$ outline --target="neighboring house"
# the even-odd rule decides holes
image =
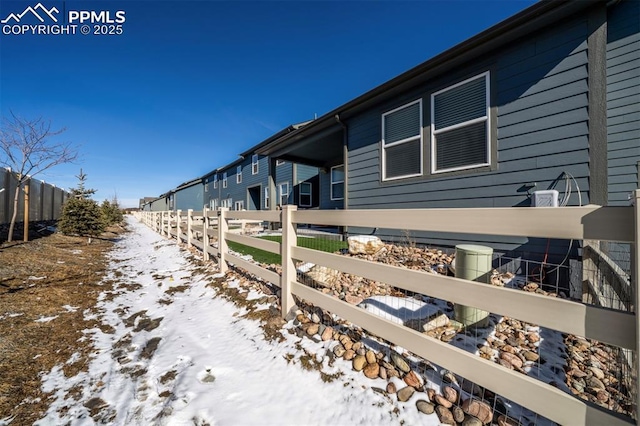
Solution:
[[[144,211],[150,211],[151,209],[151,202],[155,200],[157,198],[153,197],[144,197],[139,200],[139,210]]]
[[[185,211],[191,209],[195,211],[201,211],[204,205],[203,196],[204,185],[202,178],[197,178],[179,185],[176,189],[172,190],[174,198],[173,210],[180,210]]]
[[[174,203],[173,202],[173,191],[168,192],[161,195],[150,203],[150,211],[162,211],[173,210]]]
[[[267,139],[240,154],[240,158],[201,177],[204,187],[204,200],[209,208],[227,207],[233,210],[267,210],[274,209],[285,204],[294,204],[302,208],[319,207],[319,184],[318,169],[310,165],[301,165],[258,154],[257,150],[261,147],[280,137],[298,129],[308,123],[300,123],[286,128]]]

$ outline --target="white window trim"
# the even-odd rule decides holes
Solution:
[[[240,165],[241,166],[237,166],[236,171],[236,183],[238,184],[242,183],[242,166]]]
[[[234,210],[239,211],[244,210],[244,201],[242,200],[238,200],[240,201],[235,201],[234,206]]]
[[[276,162],[276,166],[279,166],[284,164],[285,162],[285,160],[277,159]]]
[[[287,181],[279,184],[278,187],[279,202],[281,206],[281,207],[287,204],[282,204],[283,195],[282,188],[285,184],[287,188],[286,197],[287,195],[287,201],[290,193],[290,191],[289,182]]]
[[[310,207],[312,204],[312,184],[308,182],[301,182],[299,188],[299,205],[302,207]],[[303,194],[309,197],[309,204],[302,204],[302,197],[303,193],[302,191],[303,185],[308,187],[309,189],[308,194]]]
[[[208,192],[208,185],[209,187],[208,181],[205,181],[204,188],[204,192]]]
[[[223,173],[222,186],[223,188],[227,188],[228,186],[228,179],[227,172],[225,172]]]
[[[259,158],[257,154],[253,154],[252,157],[252,175],[255,175],[259,173]]]
[[[409,178],[423,175],[424,170],[423,163],[424,154],[423,139],[423,109],[422,98],[408,103],[382,114],[381,118],[382,126],[382,132],[381,136],[382,146],[382,181],[390,181]],[[419,139],[420,155],[420,172],[408,175],[398,176],[388,178],[386,175],[386,148],[396,146],[405,143],[414,141]],[[415,136],[391,143],[386,144],[384,139],[385,131],[385,117],[400,110],[408,107],[419,102],[419,114],[420,124],[419,135]]]
[[[270,192],[268,187],[265,187],[264,190],[264,209],[267,210],[270,208],[269,203],[270,200],[269,193]]]
[[[213,188],[216,189],[218,188],[218,176],[216,173],[213,177]]]
[[[431,173],[436,174],[477,168],[482,167],[490,166],[492,161],[491,154],[491,125],[490,88],[490,71],[485,72],[477,75],[433,93],[431,95],[431,121],[430,125],[431,131]],[[436,156],[436,136],[441,133],[474,124],[481,122],[486,122],[486,138],[487,162],[479,164],[436,170],[437,159]],[[481,117],[440,129],[436,130],[434,125],[435,117],[435,108],[434,110],[435,97],[439,94],[463,85],[471,81],[481,78],[485,78],[486,90],[485,96],[486,110],[485,116]]]
[[[330,174],[330,198],[333,202],[334,201],[344,200],[344,197],[338,198],[334,197],[333,192],[333,188],[334,184],[338,184],[342,183],[344,186],[344,179],[341,181],[333,181],[333,169],[341,167],[343,168],[343,175],[344,173],[344,166],[343,164],[335,166],[331,167]],[[343,187],[343,193],[347,189]]]

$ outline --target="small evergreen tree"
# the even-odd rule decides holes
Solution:
[[[115,196],[111,201],[104,200],[101,206],[103,216],[105,223],[107,226],[119,224],[123,221],[124,217],[119,205],[118,201]]]
[[[93,237],[97,237],[105,230],[106,226],[102,211],[98,203],[89,197],[96,192],[94,189],[85,189],[86,174],[83,173],[81,168],[80,174],[76,176],[79,180],[78,187],[71,190],[72,196],[64,203],[62,214],[58,224],[58,228],[63,234],[84,236],[88,237],[88,243],[90,244]]]

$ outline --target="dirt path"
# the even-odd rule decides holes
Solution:
[[[49,405],[49,395],[42,392],[40,375],[58,364],[63,364],[66,376],[74,375],[85,368],[92,349],[87,339],[83,339],[82,330],[97,325],[85,320],[83,311],[94,306],[99,293],[108,289],[110,283],[101,281],[108,262],[106,256],[122,229],[114,228],[88,246],[85,238],[69,237],[56,234],[26,243],[3,244],[0,248],[0,425],[10,421],[12,426],[29,425],[43,416]]]

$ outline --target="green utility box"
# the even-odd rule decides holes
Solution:
[[[490,272],[492,269],[492,261],[493,249],[485,246],[464,244],[456,246],[455,261],[455,277],[463,279],[488,283],[490,279]],[[454,318],[465,326],[484,327],[488,325],[488,318],[489,312],[463,305],[455,304],[454,309]]]

